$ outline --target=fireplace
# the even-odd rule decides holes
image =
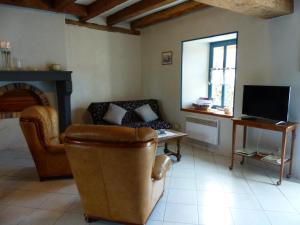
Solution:
[[[33,105],[43,105],[48,106],[49,102],[45,94],[38,88],[26,83],[26,81],[34,81],[55,82],[56,86],[59,119],[60,131],[63,132],[71,123],[71,111],[70,98],[72,91],[71,72],[67,71],[0,71],[0,81],[11,81],[15,82],[0,87],[0,119],[10,118],[14,118],[19,117],[21,111],[26,108]]]
[[[26,108],[34,105],[38,105],[49,106],[49,101],[46,95],[41,90],[36,87],[26,83],[11,83],[0,87],[0,119],[14,118],[18,118],[21,112]]]

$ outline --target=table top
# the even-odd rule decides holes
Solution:
[[[249,127],[253,127],[258,128],[272,130],[276,131],[293,130],[297,127],[297,123],[289,122],[288,122],[285,124],[279,125],[275,125],[277,124],[273,122],[268,120],[258,119],[253,120],[238,118],[233,118],[232,120],[234,123],[235,124]]]
[[[172,139],[176,139],[181,138],[187,136],[187,134],[182,132],[177,131],[169,129],[166,130],[167,134],[168,135],[158,135],[158,142],[160,142]],[[173,134],[170,134],[171,133]]]

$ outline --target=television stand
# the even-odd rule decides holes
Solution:
[[[252,116],[242,116],[241,119],[244,120],[256,120],[259,118]]]
[[[247,150],[246,146],[247,136],[247,127],[258,128],[273,131],[281,132],[282,134],[281,157],[278,163],[271,163],[280,166],[280,170],[279,179],[277,185],[281,185],[284,172],[285,164],[289,164],[289,172],[286,178],[290,178],[292,173],[292,165],[294,152],[294,148],[296,135],[296,130],[297,124],[295,123],[288,122],[284,124],[277,125],[269,121],[259,119],[253,120],[247,120],[240,118],[233,118],[232,143],[232,155],[231,164],[229,167],[230,170],[232,170],[234,166],[235,156],[239,154],[242,158],[241,164],[244,164],[245,157],[250,157],[257,160],[261,160],[267,155],[256,154],[258,153],[250,154],[247,156],[245,154],[241,154],[236,152],[236,144],[235,146],[236,138],[236,129],[238,125],[243,126],[244,130],[243,135],[243,149]],[[290,155],[288,159],[286,159],[286,155],[287,135],[288,131],[292,133],[291,148]]]
[[[275,124],[277,125],[284,125],[288,123],[284,121],[280,121]]]

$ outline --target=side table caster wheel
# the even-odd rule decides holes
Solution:
[[[281,181],[277,181],[276,185],[277,183],[277,186],[281,185]]]
[[[96,219],[91,218],[86,215],[84,215],[84,218],[87,223],[91,223],[97,221]]]
[[[244,165],[245,159],[243,158],[240,162],[241,165]]]
[[[178,163],[181,159],[181,155],[179,155],[181,154],[177,155],[177,161]]]
[[[232,170],[233,168],[233,166],[229,166],[229,170]]]
[[[291,174],[289,174],[285,177],[289,179],[290,177],[291,179]]]

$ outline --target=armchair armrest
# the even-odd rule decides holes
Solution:
[[[159,180],[163,178],[166,174],[166,173],[169,169],[171,167],[172,163],[171,159],[168,156],[164,155],[158,155],[160,156],[156,156],[154,167],[152,171],[152,178],[155,180]]]
[[[50,144],[46,146],[46,150],[50,153],[55,154],[65,153],[65,149],[64,144]]]
[[[64,142],[65,137],[65,133],[61,133],[59,137],[60,143],[63,144]]]

